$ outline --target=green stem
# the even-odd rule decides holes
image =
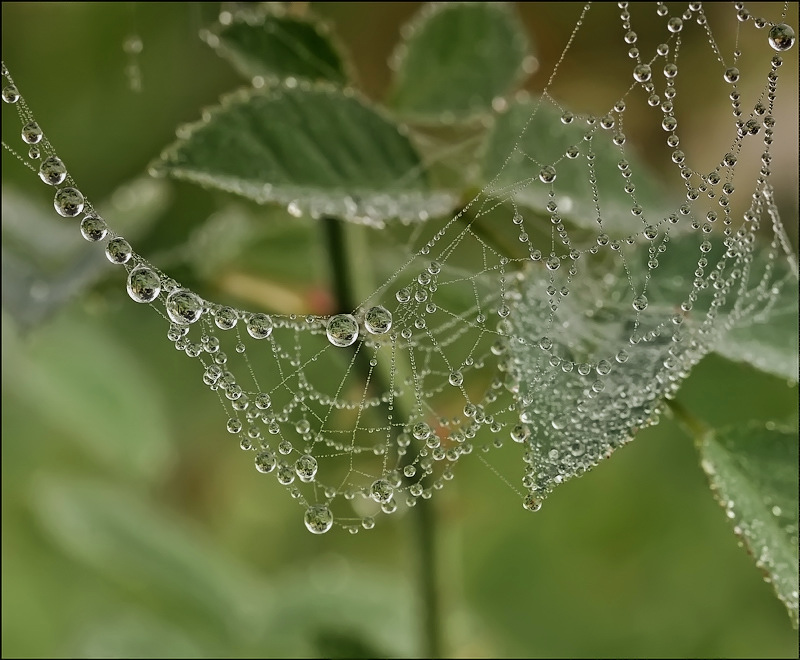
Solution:
[[[418,499],[416,506],[410,509],[409,514],[415,529],[416,555],[415,573],[420,604],[422,639],[422,657],[434,659],[442,657],[441,610],[438,583],[435,514],[431,500]],[[326,217],[321,220],[331,266],[332,286],[338,313],[352,313],[357,307],[349,262],[343,222],[336,218]],[[371,369],[366,351],[358,351],[355,367],[364,378],[371,372],[371,381],[378,391],[387,391],[389,387],[380,371]],[[399,402],[395,401],[395,409]]]
[[[666,399],[665,403],[675,419],[694,439],[697,444],[711,429],[701,420],[690,413],[681,403],[676,400],[672,400]]]

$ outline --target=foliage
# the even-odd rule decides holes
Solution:
[[[4,161],[3,224],[3,322],[4,442],[4,573],[4,654],[233,655],[410,655],[422,652],[410,630],[418,607],[394,565],[403,565],[405,528],[373,538],[311,540],[254,473],[245,476],[218,436],[185,371],[158,368],[175,360],[154,321],[132,315],[80,248],[59,255],[56,229],[4,180],[13,163]],[[394,56],[396,74],[384,106],[351,89],[357,69],[324,21],[309,16],[261,10],[219,22],[204,38],[248,78],[259,75],[266,86],[228,96],[153,162],[154,170],[282,208],[265,210],[190,186],[170,205],[162,181],[129,200],[130,227],[139,227],[154,262],[167,269],[171,257],[185,280],[200,290],[295,311],[330,312],[327,273],[317,257],[321,250],[315,218],[328,215],[380,226],[397,218],[414,224],[453,213],[476,185],[483,188],[498,170],[530,112],[530,96],[513,97],[530,68],[531,47],[515,11],[492,3],[424,8],[410,23]],[[675,655],[790,654],[793,643],[760,585],[726,541],[724,523],[703,491],[700,470],[678,426],[668,419],[590,478],[576,484],[535,520],[509,508],[488,475],[467,470],[443,520],[445,549],[463,558],[447,621],[455,654],[617,655],[662,653],[668,640]],[[797,617],[797,541],[796,322],[796,273],[787,273],[781,300],[746,327],[735,330],[686,384],[678,417],[696,437],[704,471],[793,617]],[[215,63],[206,69],[216,85],[190,83],[179,117],[231,82]],[[64,609],[34,638],[25,621],[39,619],[46,600]],[[588,196],[577,178],[571,222],[580,229]],[[231,253],[214,267],[190,254],[200,246]],[[549,140],[543,111],[525,133],[525,139]],[[18,293],[44,283],[52,293],[32,304]],[[176,8],[158,17],[164,35],[182,19]],[[4,38],[8,29],[26,10],[4,5]],[[641,186],[653,204],[661,203],[652,174]],[[369,244],[359,227],[347,234],[356,246]],[[170,141],[161,127],[148,138],[153,145]],[[203,218],[210,200],[221,209],[200,223],[185,218]],[[36,218],[35,231],[20,230],[23,217]],[[622,588],[620,602],[609,604],[605,594]],[[748,610],[728,610],[728,602],[748,602]],[[720,381],[740,386],[733,394],[720,390]],[[599,172],[615,164],[600,153]],[[32,65],[17,78],[37,79]],[[126,209],[118,193],[108,204]],[[512,163],[502,174],[517,181]],[[77,608],[73,591],[85,586]],[[13,43],[3,55],[12,66]],[[161,93],[162,106],[177,102]],[[80,293],[86,302],[67,306]],[[493,534],[480,531],[492,519]]]

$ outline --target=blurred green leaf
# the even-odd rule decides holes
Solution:
[[[425,6],[401,32],[404,38],[392,56],[396,65],[396,77],[387,103],[403,117],[413,121],[438,122],[446,119],[463,120],[491,110],[493,99],[510,93],[525,75],[524,65],[529,48],[525,32],[511,9],[503,3],[432,3]]]
[[[498,115],[487,139],[482,166],[485,180],[489,183],[489,192],[545,215],[551,186],[539,181],[539,173],[546,165],[555,167],[559,194],[555,199],[560,217],[576,226],[618,238],[641,232],[646,224],[657,224],[668,211],[655,176],[626,149],[624,154],[635,177],[624,178],[618,164],[623,158],[622,152],[612,141],[612,131],[602,130],[596,122],[592,128],[577,119],[566,125],[560,121],[562,111],[544,99],[522,99],[511,103],[506,111]],[[594,152],[593,166],[600,205],[601,226],[597,220],[598,216],[586,156]],[[635,201],[645,210],[639,218],[632,215],[633,197],[624,190],[627,182],[635,183]],[[581,156],[571,160],[565,154],[570,146],[579,149]],[[590,142],[584,139],[589,132],[594,134]]]
[[[214,549],[210,542],[154,506],[116,486],[74,478],[43,476],[34,482],[30,500],[45,529],[66,553],[105,577],[135,597],[166,623],[191,624],[199,634],[198,641],[211,651],[219,653],[231,639],[238,639],[244,644],[258,634],[258,622],[270,616],[270,593],[258,577]]]
[[[704,434],[698,442],[703,468],[709,478],[714,494],[735,526],[734,530],[744,543],[757,565],[768,577],[778,596],[786,605],[794,627],[798,627],[798,429],[779,428],[761,423],[732,427]]]
[[[39,419],[62,431],[93,458],[115,473],[150,480],[161,476],[172,462],[172,448],[166,414],[158,385],[142,367],[140,359],[126,346],[119,343],[101,326],[71,314],[63,316],[28,343],[23,343],[3,317],[3,387],[13,382],[12,392],[32,409]]]
[[[389,217],[413,221],[449,212],[454,201],[448,193],[430,191],[422,163],[410,143],[389,120],[383,117],[361,97],[326,85],[310,85],[302,82],[296,86],[283,85],[259,90],[243,90],[223,98],[221,105],[205,113],[203,121],[179,130],[180,139],[166,150],[154,165],[155,171],[247,197],[260,203],[275,202],[287,205],[291,213],[309,212],[313,217],[327,215],[379,226]]]
[[[51,205],[44,206],[29,199],[11,186],[3,186],[2,263],[3,287],[3,308],[9,312],[22,330],[28,330],[45,321],[75,296],[101,278],[117,270],[105,257],[102,248],[104,242],[97,244],[87,243],[81,236],[77,221],[69,222],[57,216]],[[114,229],[132,240],[143,234],[161,214],[169,202],[168,186],[162,181],[136,179],[118,188],[110,198],[97,206],[98,213],[113,215]]]
[[[122,614],[98,618],[87,630],[81,633],[71,650],[77,657],[98,658],[192,658],[215,657],[215,654],[205,647],[191,634],[159,618],[140,611],[133,610]]]
[[[51,204],[45,205],[39,200],[33,201],[11,186],[4,186],[2,198],[2,305],[22,330],[28,330],[45,321],[64,305],[100,278],[117,270],[103,255],[103,242],[96,244],[87,243],[81,236],[77,221],[66,221],[55,214]],[[169,203],[168,186],[163,182],[143,178],[135,180],[117,189],[108,200],[97,206],[98,213],[113,215],[113,228],[132,240],[139,236],[159,217]]]
[[[255,10],[240,10],[233,13],[229,23],[216,25],[213,31],[204,33],[205,40],[222,56],[229,60],[240,73],[248,78],[261,76],[270,81],[282,80],[289,77],[302,78],[312,81],[325,80],[343,86],[348,80],[347,66],[340,45],[333,41],[329,28],[313,16],[307,15],[300,17],[280,13],[274,8],[260,8]]]

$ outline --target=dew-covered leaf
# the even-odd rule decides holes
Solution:
[[[142,367],[141,360],[125,345],[119,343],[100,326],[70,313],[61,316],[29,341],[23,342],[3,318],[3,387],[13,382],[12,392],[36,413],[36,423],[43,422],[60,431],[64,437],[72,440],[107,470],[129,477],[151,480],[162,475],[173,459],[166,411],[159,395],[159,386]]]
[[[510,93],[526,74],[526,69],[533,60],[529,53],[528,39],[519,21],[508,7],[501,3],[430,3],[402,30],[403,39],[396,49],[391,60],[396,71],[394,84],[387,103],[400,115],[412,121],[431,122],[462,120],[490,111],[493,99]]]
[[[731,427],[703,435],[698,444],[702,459],[701,464],[709,479],[715,495],[733,524],[735,533],[740,537],[758,566],[772,584],[778,597],[786,606],[795,629],[798,623],[798,434],[796,430],[758,423],[745,426]]]
[[[212,547],[208,540],[168,516],[160,509],[115,486],[76,479],[43,477],[34,484],[32,504],[46,531],[67,554],[103,576],[151,608],[164,619],[180,623],[190,616],[195,622],[202,621],[204,645],[218,644],[232,638],[247,640],[253,635],[256,622],[269,616],[271,610],[268,590],[258,577]],[[249,608],[258,602],[258,611]]]
[[[673,312],[669,305],[653,301],[638,317],[630,305],[634,295],[613,265],[598,257],[596,264],[586,257],[580,261],[593,275],[581,274],[579,286],[569,286],[566,276],[551,276],[542,263],[528,269],[519,288],[519,296],[512,313],[513,334],[521,339],[507,342],[509,379],[519,402],[520,421],[527,429],[529,447],[525,456],[531,477],[530,490],[538,503],[560,484],[591,469],[634,436],[637,430],[656,422],[659,402],[670,382],[662,375],[671,344],[669,337],[657,337],[631,345],[630,338],[663,326]],[[554,311],[551,300],[559,296],[560,302]],[[555,296],[548,295],[547,286],[555,286]],[[602,275],[604,267],[610,269],[606,276]]]
[[[715,351],[732,360],[746,362],[763,371],[783,377],[796,382],[798,378],[798,338],[800,331],[798,324],[798,282],[797,275],[782,267],[783,274],[777,273],[772,286],[775,290],[774,297],[766,296],[762,299],[763,308],[751,318],[742,321],[721,338],[716,347]]]
[[[756,242],[752,247],[752,257],[741,270],[742,276],[738,278],[732,289],[717,306],[714,331],[718,336],[713,350],[731,360],[747,363],[765,372],[796,381],[798,376],[798,276],[793,260],[787,259],[780,248]],[[725,259],[728,264],[721,272],[730,273],[735,259],[730,256],[746,248],[739,239],[733,238],[729,249],[719,237],[702,237],[711,246],[708,252],[701,251],[701,240],[687,235],[672,240],[666,253],[659,257],[659,265],[648,287],[656,296],[670,298],[678,304],[687,299],[688,286],[703,259],[714,265]],[[708,265],[701,268],[703,283],[696,293],[690,313],[694,318],[707,314],[714,298],[715,289],[709,276],[715,269]]]
[[[657,420],[660,399],[674,393],[703,355],[725,344],[727,332],[777,310],[782,286],[791,286],[791,271],[778,248],[736,238],[726,244],[699,230],[671,238],[667,222],[654,235],[651,253],[622,243],[611,249],[575,253],[576,260],[548,257],[546,264],[532,263],[523,274],[512,316],[514,333],[523,340],[509,342],[509,373],[521,401],[520,420],[530,428],[532,491],[544,497],[558,484],[589,469],[635,435],[639,429]],[[753,352],[769,357],[772,350],[791,364],[797,354],[769,344],[779,329],[763,337],[764,352],[755,344]]]
[[[51,205],[33,201],[9,186],[4,186],[2,198],[2,306],[14,319],[21,329],[28,330],[45,321],[66,303],[103,276],[116,270],[103,255],[102,244],[87,243],[81,236],[77,222],[68,222],[56,215]],[[116,231],[133,240],[144,232],[164,210],[169,201],[168,188],[163,181],[138,179],[117,189],[108,200],[96,207],[101,215],[108,214]]]
[[[222,56],[229,60],[240,73],[248,78],[260,76],[269,81],[281,80],[292,77],[315,81],[324,80],[343,86],[349,79],[346,62],[339,45],[333,39],[327,26],[311,16],[298,17],[280,12],[273,8],[269,9],[260,8],[255,10],[239,10],[230,15],[230,21],[216,26],[213,31],[204,33],[205,40]]]
[[[510,104],[505,112],[498,114],[487,138],[482,165],[489,192],[546,216],[550,214],[545,210],[551,186],[538,179],[542,169],[551,166],[555,168],[556,201],[561,218],[576,226],[618,238],[641,232],[645,224],[654,224],[663,219],[668,210],[656,179],[633,155],[629,146],[624,153],[612,142],[613,130],[603,130],[596,122],[592,128],[576,119],[567,125],[561,122],[561,112],[544,99],[535,100],[523,98]],[[596,180],[600,222],[592,188],[589,153],[595,154],[591,164]],[[625,178],[618,165],[625,158],[634,177]],[[644,209],[643,216],[635,217],[631,211],[636,202]],[[635,200],[624,188],[629,181],[635,185]],[[578,148],[578,155],[573,159],[565,156],[570,147]],[[590,142],[584,139],[588,132],[594,134]]]
[[[283,85],[257,90],[241,90],[224,98],[221,105],[205,113],[203,121],[180,130],[180,139],[166,150],[153,166],[156,172],[241,195],[261,203],[276,202],[287,206],[293,214],[308,212],[313,216],[329,215],[376,226],[391,218],[414,221],[449,212],[454,198],[448,193],[430,190],[424,167],[410,142],[394,124],[358,95],[326,85],[310,85],[302,82],[294,86]]]

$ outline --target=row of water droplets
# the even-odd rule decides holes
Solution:
[[[684,22],[693,18],[707,29],[700,3],[691,3],[681,17],[670,17],[663,2],[656,9],[665,18],[671,42],[660,45],[653,60],[642,60],[626,3],[620,3],[622,27],[632,61],[634,84],[644,88],[649,106],[661,106],[668,145],[686,187],[686,202],[664,219],[651,223],[638,203],[624,151],[623,116],[627,105],[622,99],[601,119],[562,113],[564,124],[585,120],[590,136],[607,129],[621,154],[619,170],[635,216],[644,220],[641,232],[619,241],[609,237],[603,228],[596,184],[587,155],[599,222],[595,246],[577,249],[559,217],[556,193],[557,164],[542,164],[532,179],[552,188],[546,210],[553,218],[553,231],[568,252],[544,257],[525,232],[523,213],[516,209],[511,221],[530,248],[530,262],[543,261],[548,274],[542,287],[548,304],[541,306],[515,284],[527,279],[506,273],[510,260],[452,219],[378,291],[395,295],[353,313],[301,319],[246,312],[209,302],[177,284],[133,251],[126,239],[113,233],[76,186],[20,96],[4,64],[4,101],[17,105],[30,160],[40,160],[38,172],[43,182],[58,188],[53,204],[61,217],[82,217],[79,230],[88,241],[106,241],[106,258],[127,268],[127,292],[135,302],[150,304],[162,301],[169,337],[177,349],[203,362],[203,382],[215,392],[230,415],[226,425],[245,451],[254,451],[257,470],[273,474],[305,508],[305,526],[314,533],[327,532],[335,522],[330,503],[339,496],[352,501],[357,517],[337,517],[337,523],[353,532],[374,526],[374,511],[359,502],[367,501],[386,514],[398,510],[398,494],[405,493],[405,507],[429,496],[452,477],[452,466],[472,451],[472,440],[483,426],[496,438],[482,450],[503,446],[501,432],[523,448],[525,507],[535,511],[553,485],[592,466],[622,438],[651,421],[659,397],[672,393],[691,367],[712,345],[713,311],[683,343],[677,330],[670,332],[674,346],[691,346],[669,352],[649,377],[645,399],[634,405],[627,400],[633,381],[606,379],[644,345],[653,344],[670,325],[679,328],[701,289],[712,281],[722,302],[735,281],[717,264],[718,277],[707,277],[708,258],[699,257],[693,287],[673,317],[639,333],[640,315],[648,309],[647,288],[636,290],[627,267],[635,319],[630,346],[589,361],[574,361],[556,352],[565,342],[553,341],[558,314],[567,307],[569,285],[581,284],[580,258],[607,249],[616,254],[644,239],[649,251],[647,282],[666,248],[670,226],[691,221],[693,229],[708,234],[720,214],[731,258],[747,259],[747,247],[765,207],[769,207],[768,160],[773,128],[772,111],[780,57],[774,56],[766,95],[743,120],[735,67],[724,67],[739,135],[714,172],[703,176],[687,167],[674,118],[676,63]],[[746,223],[735,232],[729,208],[733,171],[743,138],[758,133],[763,123],[766,161]],[[319,392],[306,371],[328,352],[349,347],[338,389],[334,394]],[[261,389],[244,341],[265,339],[277,383]],[[483,268],[442,278],[448,261],[466,241],[480,244]],[[447,309],[438,302],[437,288],[473,288],[476,303],[464,309]],[[429,401],[449,387],[464,396],[463,410],[451,418],[441,415]],[[790,27],[780,24],[770,26],[769,43],[776,52],[791,48],[795,39]],[[342,458],[347,465],[332,486],[319,481],[320,460]],[[488,188],[472,205],[478,219],[487,203],[512,200],[509,193]],[[703,222],[693,217],[692,204],[702,195],[719,201],[720,211],[708,212]],[[371,355],[365,383],[354,395],[351,385],[365,376],[356,369],[358,353]],[[383,391],[373,395],[369,380],[378,382],[379,362],[391,365]],[[351,429],[328,427],[340,410],[356,415]],[[232,344],[245,373],[243,380],[234,375],[224,341]],[[664,90],[659,94],[653,79],[653,63],[663,57]],[[508,358],[510,344],[538,351],[534,363],[516,351]],[[356,467],[354,456],[375,456],[380,467]],[[608,414],[631,420],[608,430]],[[565,284],[557,289],[556,275],[566,260]],[[583,151],[576,144],[565,151],[566,158],[576,159]],[[485,378],[486,365],[500,365],[500,374]],[[404,395],[412,405],[402,414],[396,405]],[[525,325],[532,312],[541,313],[541,323]],[[602,416],[591,406],[593,398],[608,409]],[[362,420],[381,416],[383,423],[369,427]],[[409,374],[400,375],[400,359],[409,362]],[[466,389],[471,372],[475,372],[476,388]],[[191,328],[201,328],[199,341],[190,338]],[[470,348],[455,358],[456,347],[466,343]],[[306,347],[308,336],[326,341]],[[564,399],[552,415],[549,402]],[[310,483],[310,497],[296,487]],[[706,240],[699,246],[703,255],[711,249]],[[737,3],[737,16],[742,22],[745,10]]]

